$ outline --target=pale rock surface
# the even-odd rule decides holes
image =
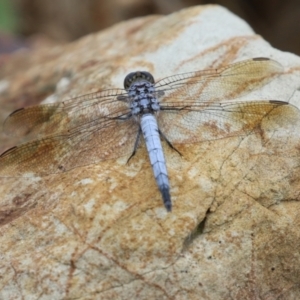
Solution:
[[[300,205],[299,201],[300,187],[300,121],[296,119],[282,129],[280,123],[271,138],[265,143],[256,135],[178,147],[183,157],[163,144],[169,172],[173,205],[172,213],[166,212],[154,180],[145,147],[141,147],[129,164],[126,157],[72,170],[66,173],[38,178],[0,178],[0,299],[251,299],[300,299]],[[278,60],[285,68],[283,74],[264,87],[244,97],[244,99],[273,99],[289,101],[300,107],[300,93],[295,91],[300,85],[300,58],[272,48],[262,37],[255,35],[246,23],[220,6],[199,6],[166,16],[151,16],[122,23],[63,47],[57,47],[38,53],[19,53],[1,66],[1,120],[15,108],[39,103],[48,96],[47,101],[53,101],[106,88],[122,87],[124,76],[129,72],[141,69],[150,71],[157,80],[173,74],[225,65],[248,58],[264,56]],[[1,151],[15,144],[17,140],[6,137],[2,134]]]

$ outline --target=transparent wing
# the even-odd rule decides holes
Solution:
[[[254,58],[226,66],[218,69],[210,69],[171,76],[158,81],[155,86],[162,96],[160,102],[162,106],[182,105],[181,106],[208,102],[212,103],[217,101],[234,99],[253,90],[261,87],[270,81],[275,76],[282,73],[283,67],[276,61],[266,58]]]
[[[10,149],[0,156],[0,176],[5,177],[43,175],[64,172],[76,167],[96,163],[102,160],[113,159],[128,154],[133,151],[134,144],[139,130],[139,126],[133,119],[121,120],[106,118],[99,120],[80,127],[76,127],[63,134],[44,138],[32,141]]]
[[[182,106],[206,102],[212,102],[224,99],[236,98],[240,95],[265,84],[282,71],[282,66],[275,61],[265,58],[256,58],[237,63],[218,69],[212,69],[171,76],[160,81],[155,85],[158,88],[157,95],[162,95],[161,104],[169,107],[181,105]],[[84,95],[54,104],[47,104],[20,109],[12,113],[6,120],[4,124],[4,131],[9,134],[22,137],[27,135],[37,137],[42,137],[61,133],[75,127],[79,127],[83,124],[87,124],[102,116],[106,116],[119,114],[120,115],[128,113],[127,107],[124,102],[117,100],[117,98],[126,98],[127,94],[125,90],[121,89],[112,89]]]
[[[266,130],[269,131],[275,130],[300,118],[300,111],[295,106],[283,101],[267,101],[263,100],[261,101],[249,101],[245,102],[230,101],[218,103],[214,103],[209,106],[205,104],[200,104],[189,107],[182,108],[181,106],[168,110],[164,110],[159,114],[158,119],[159,127],[162,132],[171,143],[194,143],[225,138],[233,136],[244,136],[256,132],[263,134]]]
[[[4,122],[4,130],[7,134],[21,137],[29,135],[29,136],[40,137],[57,134],[68,131],[72,128],[77,127],[99,120],[104,116],[111,116],[111,117],[128,113],[128,108],[125,103],[117,100],[117,97],[121,95],[128,95],[123,89],[112,89],[80,96],[57,103],[40,105],[19,109],[10,114]]]
[[[36,174],[40,175],[63,172],[73,168],[124,155],[132,151],[139,126],[130,116],[130,111],[126,103],[117,99],[126,99],[127,93],[119,88],[76,97],[56,104],[48,104],[17,110],[8,117],[4,125],[4,130],[9,133],[20,136],[32,135],[40,139],[13,148],[0,155],[0,176],[20,176]],[[262,101],[251,104],[237,103],[233,104],[217,103],[217,101],[236,97],[252,89],[257,88],[270,81],[272,77],[280,73],[282,69],[281,65],[274,61],[263,58],[256,58],[214,70],[206,70],[167,77],[156,84],[158,90],[156,95],[162,96],[162,110],[159,119],[161,129],[172,142],[176,143],[195,142],[246,133],[257,127],[263,118],[274,109],[285,105]],[[247,117],[249,113],[253,117]]]

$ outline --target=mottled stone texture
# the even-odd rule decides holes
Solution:
[[[173,213],[166,212],[154,180],[145,147],[141,146],[134,157],[126,165],[127,157],[75,169],[66,173],[38,178],[0,178],[0,299],[253,299],[300,299],[300,206],[299,202],[300,184],[300,120],[296,116],[288,120],[283,117],[282,122],[276,122],[268,133],[179,146],[180,156],[163,142],[170,177]],[[300,57],[274,49],[261,37],[254,34],[247,24],[219,6],[205,6],[192,8],[167,16],[151,16],[122,23],[68,45],[32,53],[18,53],[5,60],[0,69],[1,122],[14,109],[27,105],[38,104],[48,96],[55,102],[77,95],[112,87],[122,88],[123,77],[129,72],[139,69],[149,70],[157,79],[177,73],[221,66],[252,57],[266,56],[279,61],[284,67],[283,74],[264,87],[243,97],[248,100],[269,99],[289,101],[300,106],[300,93],[295,91],[300,85]],[[16,144],[18,140],[1,134],[0,152]]]

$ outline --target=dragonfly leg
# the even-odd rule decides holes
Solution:
[[[133,114],[129,113],[124,115],[111,118],[111,119],[122,120],[127,120],[131,118],[133,116],[131,115]]]
[[[174,150],[181,156],[182,156],[182,155],[179,150],[177,150],[167,138],[161,131],[160,129],[159,132],[159,133],[162,138],[167,142],[168,146]]]
[[[130,159],[135,155],[139,142],[142,131],[140,127],[136,138],[136,140],[134,146],[133,151],[129,158],[128,157],[127,163],[129,163]]]

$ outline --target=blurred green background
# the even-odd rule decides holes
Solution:
[[[14,7],[11,1],[7,0],[0,0],[0,30],[2,30],[6,32],[15,32],[17,29],[17,19],[16,12],[14,9]]]

